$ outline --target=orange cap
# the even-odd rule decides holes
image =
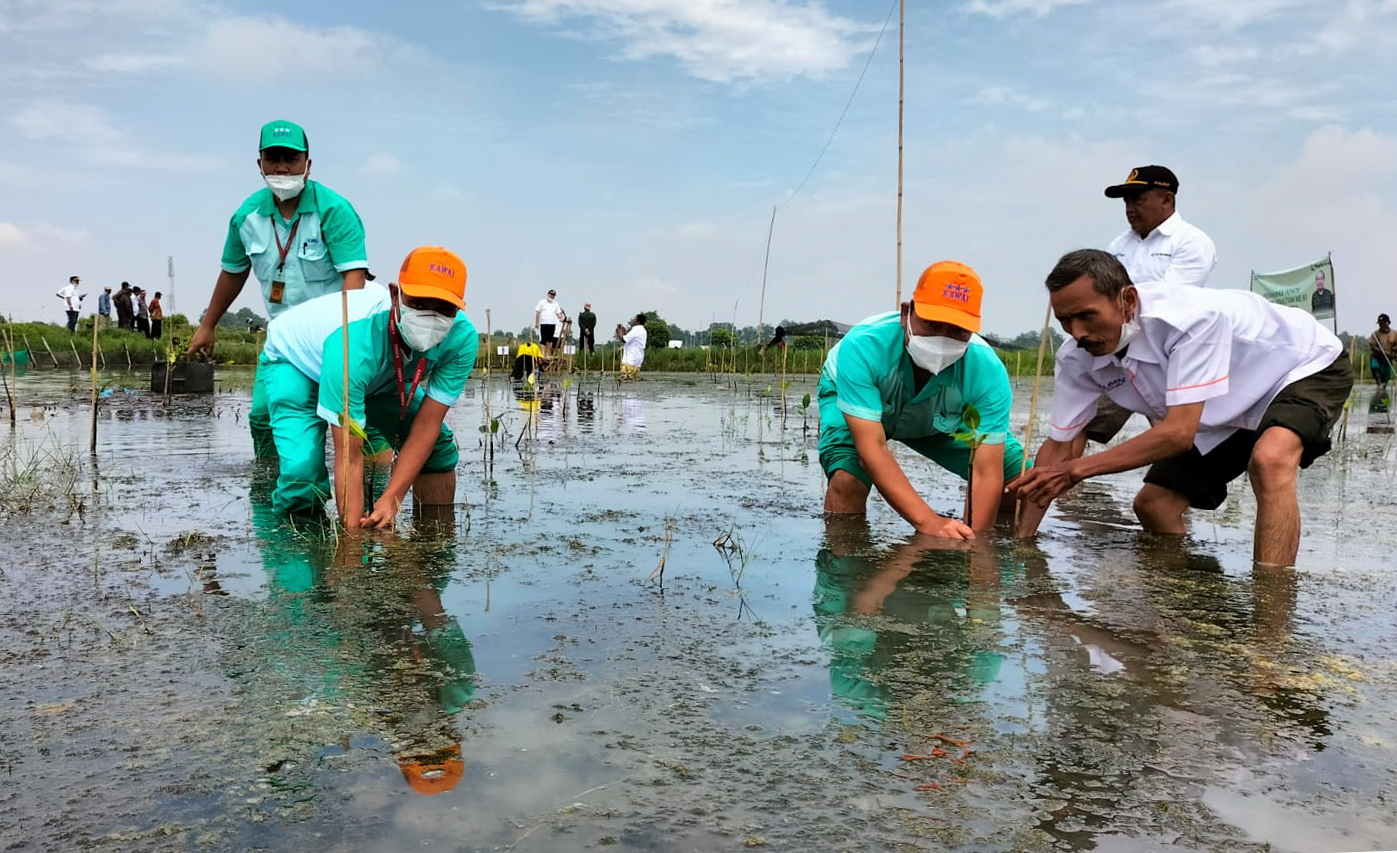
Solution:
[[[922,274],[913,295],[913,309],[919,318],[933,322],[944,322],[977,333],[981,326],[981,308],[983,289],[979,276],[972,268],[959,262],[947,260],[932,264]]]
[[[397,282],[401,292],[414,297],[441,299],[465,309],[464,297],[467,275],[465,264],[458,255],[442,247],[420,247],[411,251],[403,262]]]
[[[418,793],[429,796],[439,794],[453,789],[464,776],[464,762],[461,757],[461,748],[458,743],[443,751],[429,755],[412,756],[400,758],[398,764],[408,785]]]

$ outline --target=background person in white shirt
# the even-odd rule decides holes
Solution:
[[[85,298],[85,294],[79,294],[78,289],[80,281],[79,276],[71,276],[67,285],[62,288],[56,293],[57,297],[63,300],[65,306],[67,330],[71,333],[75,333],[79,315],[81,302]]]
[[[623,343],[623,351],[621,361],[621,370],[623,377],[638,378],[643,361],[648,340],[648,334],[645,327],[646,317],[642,312],[633,318],[629,329],[619,323],[616,328],[616,335]]]
[[[1329,435],[1353,387],[1352,369],[1340,340],[1302,310],[1275,305],[1247,290],[1202,290],[1185,294],[1163,283],[1132,285],[1119,261],[1104,251],[1085,249],[1066,254],[1045,280],[1053,310],[1070,338],[1058,351],[1048,439],[1039,451],[1034,469],[1009,486],[1025,499],[1019,535],[1033,535],[1049,503],[1085,478],[1150,466],[1133,508],[1148,531],[1184,534],[1187,508],[1215,509],[1225,499],[1229,482],[1247,471],[1257,500],[1253,557],[1258,564],[1293,565],[1299,546],[1300,519],[1296,488],[1297,472],[1330,449]],[[1121,406],[1151,418],[1151,429],[1115,447],[1087,457],[1074,452],[1074,439],[1094,414],[1102,391]]]
[[[1129,228],[1112,241],[1107,250],[1123,264],[1132,284],[1157,283],[1203,287],[1216,263],[1214,243],[1204,232],[1184,220],[1174,208],[1179,185],[1176,175],[1165,166],[1148,165],[1134,168],[1124,183],[1106,187],[1105,197],[1122,199]],[[1129,418],[1130,412],[1116,405],[1103,395],[1096,416],[1077,440],[1076,454],[1081,456],[1087,439],[1104,444],[1116,436]]]
[[[535,327],[539,332],[539,341],[543,348],[545,355],[552,357],[554,347],[557,342],[557,329],[565,318],[564,312],[556,301],[556,291],[550,288],[546,298],[539,301],[536,306],[535,313]]]

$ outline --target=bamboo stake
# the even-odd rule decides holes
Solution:
[[[41,341],[44,345],[46,350],[49,355],[54,367],[56,368],[60,365],[44,336],[41,336]]]
[[[785,397],[786,393],[787,377],[787,347],[783,345],[781,349],[782,361],[782,369],[781,392],[780,399],[782,410],[782,425],[783,431],[786,425],[786,401]]]
[[[1020,477],[1026,472],[1036,414],[1036,410],[1050,323],[1052,315],[1052,307],[1050,301],[1045,314],[1045,318],[1040,338],[1040,343],[1029,414],[1022,453]],[[1014,524],[1017,529],[1020,514],[1021,500],[1016,497],[1015,504]]]
[[[487,321],[487,346],[485,374],[488,377],[490,370],[491,359],[493,358],[493,342],[491,316],[491,310],[487,308],[485,312]]]
[[[772,237],[774,230],[774,221],[777,209],[774,205],[770,222],[764,260],[761,295],[759,306],[759,318],[757,332],[759,336],[763,335],[764,317],[764,303],[767,280],[767,275]],[[764,367],[764,350],[762,362]]]
[[[94,317],[92,345],[93,351],[91,366],[92,395],[91,400],[91,411],[92,415],[90,445],[90,452],[95,455],[97,450],[98,426],[98,406],[99,396],[97,363],[98,341],[98,323]]]
[[[345,496],[344,505],[338,507],[341,519],[347,523],[347,508],[349,487],[348,476],[348,467],[350,436],[349,384],[349,341],[348,328],[349,324],[348,291],[341,289],[342,313],[343,373],[342,398],[341,433],[342,438],[338,462],[340,467],[340,481],[343,485],[339,491]],[[390,340],[390,346],[397,345]]]
[[[11,395],[17,393],[17,372],[12,315],[8,315],[8,343],[11,356],[10,371],[10,382],[7,391]],[[10,396],[10,419],[12,428],[16,426],[15,419],[14,397]]]
[[[82,366],[80,357],[76,349],[75,342],[71,337],[70,339],[70,346],[75,357],[76,367],[81,368]],[[95,322],[94,323],[94,337],[96,333]]]
[[[132,361],[127,344],[123,341],[122,345],[126,358],[128,369],[132,369]]]
[[[4,373],[0,370],[0,377],[5,378],[5,389],[9,410],[9,417],[12,430],[16,428],[16,422],[15,403],[12,388],[12,383],[9,377],[5,377]],[[14,376],[14,363],[16,359],[13,342],[12,329],[5,334],[5,345],[9,352],[10,362],[10,377]]]
[[[903,178],[904,156],[903,134],[904,114],[904,68],[905,0],[899,0],[899,62],[898,137],[898,154],[896,236],[896,301],[895,310],[900,309],[902,302],[902,233],[903,211]]]

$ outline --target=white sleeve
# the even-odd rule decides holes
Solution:
[[[1055,441],[1064,442],[1070,441],[1083,430],[1096,414],[1098,401],[1104,392],[1086,375],[1086,366],[1067,354],[1076,348],[1076,342],[1069,338],[1056,355],[1054,373],[1054,392],[1049,415],[1049,437]]]
[[[1204,286],[1216,263],[1216,253],[1214,244],[1208,236],[1201,231],[1194,230],[1177,245],[1161,280],[1163,284],[1189,286]]]
[[[1178,338],[1165,346],[1166,364],[1166,406],[1170,407],[1205,401],[1228,394],[1232,337],[1232,324],[1230,318],[1221,312],[1216,311],[1202,315],[1186,329],[1180,332]]]

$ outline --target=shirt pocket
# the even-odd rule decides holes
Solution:
[[[313,217],[303,217],[297,236],[297,252],[304,281],[313,290],[323,288],[333,284],[337,290],[340,276],[335,269],[322,234],[319,221]]]

